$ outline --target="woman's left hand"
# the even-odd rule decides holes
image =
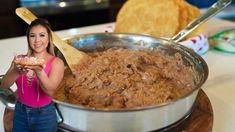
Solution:
[[[28,65],[23,67],[27,70],[29,69],[32,70],[37,74],[41,73],[43,70],[44,66],[40,65]]]

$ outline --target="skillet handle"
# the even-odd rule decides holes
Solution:
[[[57,119],[58,125],[58,131],[61,132],[59,131],[64,132],[80,132],[82,131],[78,129],[71,126],[67,124],[63,123],[63,118],[59,110],[59,107],[58,109],[56,102],[55,104],[56,110],[55,108],[56,112]]]
[[[59,112],[57,106],[55,110],[56,111],[57,121],[59,123],[63,122],[63,119],[60,113]]]
[[[14,92],[9,88],[1,88],[0,86],[0,100],[6,107],[6,108],[14,110],[15,104],[17,100],[17,98]],[[1,82],[4,75],[0,75],[0,84],[1,86]]]
[[[190,23],[182,30],[174,36],[173,35],[172,39],[174,42],[179,42],[181,40],[190,33],[196,28],[200,25],[205,22],[210,18],[222,10],[229,5],[232,1],[233,0],[218,0],[217,2],[212,5],[209,9],[207,9],[205,13],[204,13],[196,19],[194,20]]]
[[[72,127],[71,126],[64,123],[59,123],[58,126],[58,130],[64,132],[83,132],[83,131],[76,128]]]

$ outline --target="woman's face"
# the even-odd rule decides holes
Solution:
[[[29,44],[32,49],[32,51],[37,53],[44,52],[46,51],[49,43],[49,36],[47,31],[46,28],[40,25],[39,25],[32,27],[29,33]]]

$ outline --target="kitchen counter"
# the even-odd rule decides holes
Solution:
[[[205,92],[209,98],[211,102],[214,114],[213,132],[231,132],[235,130],[235,102],[234,104],[235,98],[234,94],[235,92],[235,54],[227,54],[211,49],[202,56],[208,64],[209,68],[209,76],[206,82],[202,87]],[[16,54],[26,53],[27,47],[27,43],[26,38],[25,36],[19,37],[7,39],[0,40],[0,62],[1,66],[0,71],[0,75],[5,73],[10,65],[15,53]],[[66,30],[58,31],[57,32],[60,37],[65,37],[77,34],[89,33],[100,32],[104,32],[107,27],[113,27],[115,23],[108,23],[104,24],[86,27],[80,28],[75,28]],[[210,19],[206,24],[205,34],[209,35],[221,30],[229,28],[235,28],[235,23],[223,20],[215,19]],[[3,115],[5,107],[4,105],[0,103],[0,131],[4,131],[3,126]],[[12,85],[12,89],[16,89],[16,85]]]

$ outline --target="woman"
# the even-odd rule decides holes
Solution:
[[[7,88],[16,83],[18,91],[18,97],[17,102],[15,106],[13,124],[13,132],[38,131],[48,132],[52,132],[57,130],[57,121],[56,116],[55,107],[52,101],[52,97],[58,86],[62,80],[64,73],[64,65],[63,61],[59,57],[55,57],[50,26],[47,20],[43,19],[35,19],[29,26],[26,33],[28,42],[28,51],[27,55],[19,55],[22,57],[34,57],[46,60],[44,66],[36,65],[37,66],[27,65],[25,66],[14,63],[14,59],[9,69],[4,77],[2,81],[1,87]]]

